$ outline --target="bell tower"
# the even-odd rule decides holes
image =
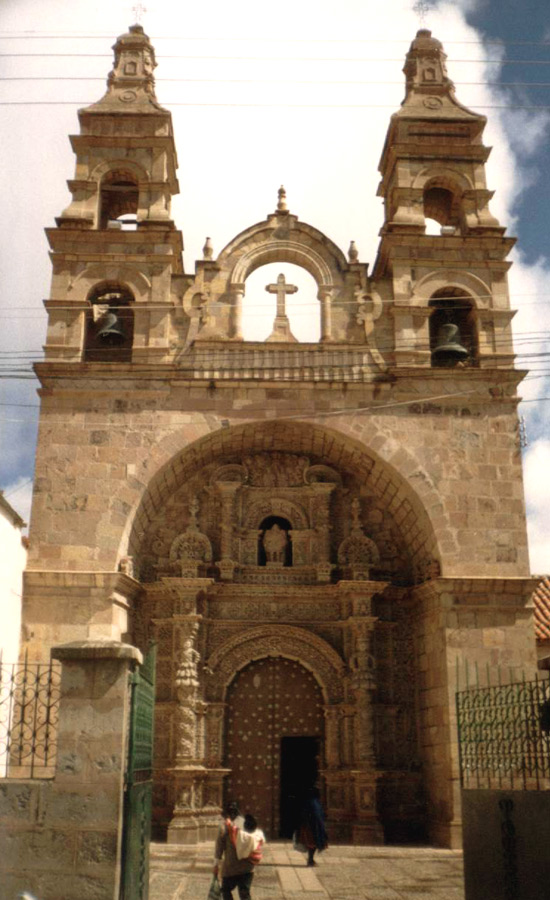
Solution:
[[[490,211],[489,202],[493,194],[486,186],[485,163],[491,150],[481,142],[486,118],[465,108],[455,97],[454,85],[447,75],[445,54],[441,43],[432,37],[430,30],[420,29],[412,43],[405,61],[406,95],[399,111],[392,116],[379,167],[382,177],[378,193],[384,199],[385,217],[373,278],[392,281],[396,366],[410,366],[494,368],[512,366],[511,312],[509,308],[506,273],[510,264],[505,259],[514,243]]]
[[[56,221],[58,227],[46,229],[53,260],[52,294],[46,302],[49,318],[46,352],[46,361],[110,363],[150,362],[162,359],[169,341],[171,295],[182,273],[182,238],[171,218],[171,197],[179,192],[176,174],[177,159],[170,113],[159,104],[155,95],[153,71],[156,65],[154,50],[141,25],[134,25],[114,44],[114,65],[107,82],[107,92],[97,103],[79,111],[80,134],[70,137],[76,160],[75,178],[68,182],[72,200]]]

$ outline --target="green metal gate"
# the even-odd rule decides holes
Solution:
[[[141,667],[130,676],[131,704],[129,749],[125,788],[124,815],[122,842],[122,867],[121,900],[147,900],[149,881],[149,848],[151,832],[154,716],[156,654],[156,645],[151,645]]]

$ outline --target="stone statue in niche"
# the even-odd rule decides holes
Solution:
[[[195,688],[199,686],[197,666],[200,655],[193,647],[193,639],[189,637],[185,639],[183,648],[181,653],[179,666],[177,671],[176,684],[178,688]]]
[[[271,564],[275,563],[280,565],[284,565],[286,549],[288,544],[288,533],[276,523],[264,532],[263,539],[263,544],[265,551],[267,564]]]

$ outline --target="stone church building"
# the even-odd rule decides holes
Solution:
[[[364,843],[421,839],[452,847],[461,842],[455,694],[464,663],[495,673],[499,666],[533,672],[536,665],[517,415],[518,386],[524,374],[514,368],[507,275],[512,240],[492,214],[485,172],[484,118],[461,105],[447,74],[442,45],[420,29],[405,59],[406,97],[390,122],[380,161],[384,220],[373,268],[289,211],[283,188],[273,213],[230,240],[216,258],[208,242],[193,274],[183,270],[181,234],[170,217],[171,197],[178,192],[176,151],[170,113],[157,103],[154,87],[155,52],[138,24],[117,40],[106,96],[79,112],[80,133],[71,137],[76,160],[70,204],[47,231],[53,268],[45,360],[39,364],[41,410],[28,566],[25,577],[23,638],[31,659],[46,659],[53,644],[89,639],[157,646],[154,823],[173,842],[192,842],[209,836],[225,797],[255,812],[270,839],[291,834],[302,791],[314,782],[321,786],[331,840]],[[277,313],[267,342],[242,340],[242,306],[250,273],[273,261],[301,266],[317,282],[321,339],[313,344],[294,340],[285,301],[294,288],[283,276],[266,288],[277,297]],[[439,222],[440,234],[426,234],[426,218]]]

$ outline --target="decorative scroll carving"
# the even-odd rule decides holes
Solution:
[[[231,483],[235,482],[243,484],[247,481],[247,471],[244,466],[236,464],[227,464],[216,469],[211,479],[211,483],[215,484],[219,482],[226,482]]]
[[[315,465],[309,467],[305,472],[304,479],[307,484],[318,483],[332,483],[338,485],[342,485],[342,480],[340,475],[337,471],[330,467],[325,465]]]

